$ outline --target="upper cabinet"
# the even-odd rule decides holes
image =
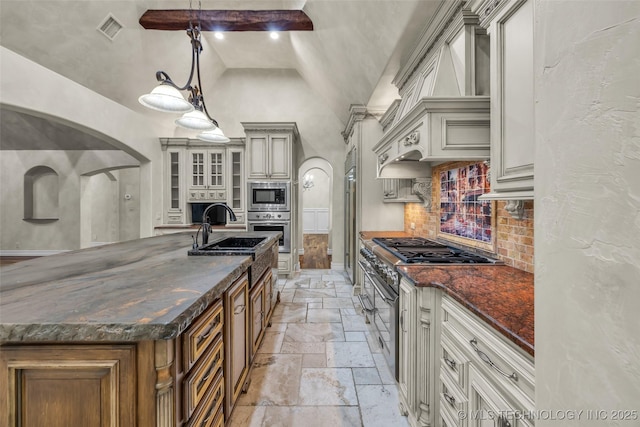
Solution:
[[[291,180],[293,176],[295,156],[295,151],[299,137],[296,123],[242,123],[246,132],[247,162],[247,178],[255,180]]]
[[[510,0],[498,3],[492,2],[483,2],[479,9],[482,26],[486,28],[490,38],[491,53],[490,64],[491,86],[491,193],[482,197],[485,199],[499,199],[508,200],[507,208],[515,218],[523,216],[523,200],[532,199],[534,194],[534,111],[533,38],[534,0]]]
[[[195,200],[202,201],[226,201],[225,180],[225,149],[212,149],[210,150],[189,150],[188,155],[188,160],[190,169],[189,190],[188,197],[189,201]]]
[[[227,144],[216,144],[188,138],[160,138],[164,159],[164,189],[165,195],[164,224],[191,224],[191,203],[227,203],[234,211],[238,219],[233,225],[244,224],[245,196],[244,159],[245,148],[243,139],[234,138]]]

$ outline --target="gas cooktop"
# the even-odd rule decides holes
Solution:
[[[373,241],[396,256],[404,263],[421,263],[444,264],[501,264],[499,260],[494,259],[456,248],[428,239],[416,237],[409,238],[373,238]]]

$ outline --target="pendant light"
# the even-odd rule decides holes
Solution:
[[[204,131],[197,137],[205,141],[218,142],[229,142],[229,140],[218,127],[217,121],[210,116],[200,89],[202,87],[200,75],[200,55],[202,48],[199,20],[198,18],[195,25],[190,21],[187,33],[191,41],[192,51],[191,70],[187,81],[184,86],[177,86],[166,72],[162,71],[156,72],[156,79],[161,83],[149,93],[139,97],[139,102],[144,106],[159,111],[171,113],[185,113],[174,122],[184,128],[191,130]],[[188,101],[184,98],[180,91],[189,91]],[[192,85],[195,71],[198,85]],[[206,135],[205,131],[215,131],[215,135]]]
[[[202,132],[197,136],[200,140],[217,143],[226,143],[230,141],[230,139],[224,135],[220,128],[216,127],[215,129]]]

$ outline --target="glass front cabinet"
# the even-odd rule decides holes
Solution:
[[[216,202],[228,204],[235,211],[238,221],[226,225],[245,225],[245,217],[244,138],[233,138],[228,144],[215,144],[187,138],[160,138],[164,160],[164,210],[163,225],[189,225],[195,222],[192,217],[192,205],[199,205]]]

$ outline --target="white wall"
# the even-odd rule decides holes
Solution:
[[[0,47],[0,104],[8,108],[57,121],[89,133],[111,143],[115,149],[123,150],[139,161],[141,178],[140,182],[144,189],[140,194],[140,235],[144,237],[153,235],[153,227],[160,224],[162,219],[162,170],[161,153],[158,137],[165,136],[174,130],[174,126],[166,127],[151,119],[122,106],[1,46]]]
[[[628,421],[613,421],[611,409],[640,410],[640,190],[640,2],[636,1],[537,1],[536,6],[535,82],[536,110],[535,200],[536,386],[536,409],[577,410],[606,410],[607,421],[588,420],[586,414],[579,421],[536,420],[536,426],[564,426],[639,425],[638,418]]]
[[[135,238],[139,237],[140,223],[140,211],[139,204],[125,214],[118,212],[119,204],[113,193],[119,193],[117,181],[111,191],[102,188],[98,178],[94,177],[95,182],[87,188],[82,179],[90,183],[91,178],[81,175],[85,171],[111,168],[126,162],[130,164],[135,163],[129,156],[123,157],[121,152],[108,150],[98,151],[64,151],[26,150],[14,151],[0,150],[0,250],[5,251],[73,250],[88,246],[92,237],[82,237],[84,232],[87,236],[91,236],[92,210],[97,215],[94,219],[95,226],[93,234],[98,236],[92,241],[104,241],[108,236],[120,238],[120,230],[124,228],[124,237]],[[50,222],[24,221],[24,174],[34,166],[48,166],[58,174],[58,220]],[[132,168],[122,175],[114,171],[116,178],[122,176],[121,185],[128,186],[138,195],[140,168]],[[92,197],[82,202],[82,195],[85,188],[91,193]],[[98,213],[107,211],[111,213],[103,217]],[[88,214],[87,218],[83,217],[83,210]]]
[[[325,102],[324,98],[313,92],[306,83],[295,70],[230,69],[226,71],[213,87],[206,89],[207,99],[216,101],[209,101],[207,106],[210,112],[217,120],[228,137],[244,137],[244,132],[241,122],[296,122],[298,127],[301,139],[297,164],[301,165],[305,160],[314,157],[324,158],[333,166],[332,211],[331,224],[342,224],[344,212],[343,192],[344,164],[344,144],[341,134],[344,126]],[[336,242],[342,242],[344,232],[341,227],[333,227],[332,235]],[[341,260],[344,256],[342,244],[334,246],[333,259]],[[301,235],[301,220],[297,225]]]

